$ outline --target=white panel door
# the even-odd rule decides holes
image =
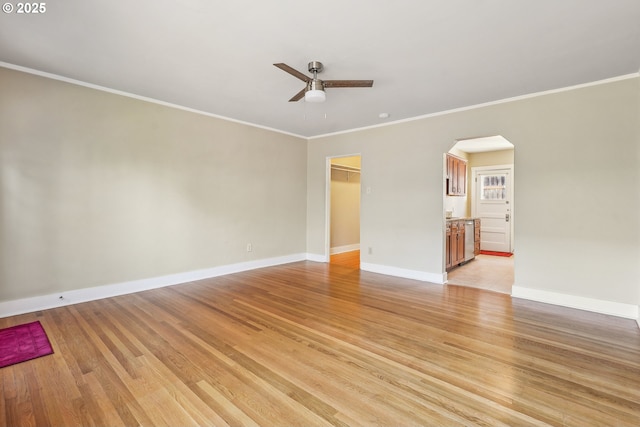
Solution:
[[[481,219],[481,227],[480,246],[481,250],[505,252],[511,252],[511,205],[511,198],[512,174],[510,169],[484,169],[475,171],[474,175],[475,187],[474,198],[475,216]]]

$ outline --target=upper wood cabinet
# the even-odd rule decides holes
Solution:
[[[448,154],[446,155],[447,162],[447,170],[446,174],[447,186],[447,195],[452,196],[462,196],[466,195],[467,173],[467,163],[464,159]]]

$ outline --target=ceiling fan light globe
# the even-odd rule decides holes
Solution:
[[[305,92],[305,100],[306,102],[317,103],[324,102],[326,99],[326,95],[324,91],[322,90],[312,89]]]

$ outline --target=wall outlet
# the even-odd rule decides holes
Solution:
[[[373,252],[371,245],[369,248],[368,246],[368,254],[371,255],[372,255],[372,251]]]
[[[248,252],[252,252],[252,245],[251,243],[247,243],[246,250]]]

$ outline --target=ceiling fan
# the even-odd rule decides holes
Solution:
[[[323,64],[318,61],[313,61],[308,63],[308,71],[314,74],[312,78],[302,73],[283,63],[277,63],[273,65],[301,80],[306,83],[306,87],[304,88],[290,99],[289,102],[293,102],[298,101],[304,97],[306,102],[324,102],[326,98],[324,88],[373,87],[373,80],[321,80],[317,78],[317,74],[323,70]]]

